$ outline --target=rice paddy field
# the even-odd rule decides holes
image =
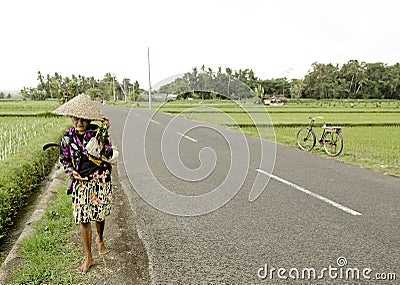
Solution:
[[[44,102],[32,101],[0,101],[0,164],[16,157],[22,153],[31,151],[40,150],[45,143],[57,139],[61,136],[59,132],[65,129],[67,121],[66,118],[54,116],[49,113],[60,104],[56,101],[48,101]]]
[[[46,142],[53,139],[52,130],[56,129],[60,124],[60,118],[54,117],[17,117],[9,116],[1,118],[0,125],[0,161],[5,161],[13,157],[24,150],[29,150],[37,144],[40,146]]]
[[[42,102],[16,101],[6,101],[0,100],[0,239],[5,235],[9,228],[13,226],[15,218],[30,197],[32,197],[38,191],[38,186],[54,165],[58,157],[58,150],[54,149],[50,149],[45,152],[41,148],[46,143],[60,141],[61,136],[71,123],[67,118],[54,116],[48,113],[60,104],[56,101]]]
[[[51,112],[57,108],[60,104],[58,100],[38,101],[16,100],[0,100],[0,117],[9,116],[42,116]]]

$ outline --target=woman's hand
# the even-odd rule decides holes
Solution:
[[[88,179],[88,177],[86,177],[82,178],[78,172],[74,171],[72,173],[74,179],[76,180],[83,181],[87,181]]]
[[[103,118],[102,123],[106,126],[107,130],[110,126],[110,122],[108,117],[103,116]]]

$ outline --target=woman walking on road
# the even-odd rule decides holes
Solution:
[[[92,242],[92,233],[91,222],[95,222],[97,234],[96,242],[99,255],[105,254],[109,251],[104,244],[103,236],[105,225],[105,218],[110,214],[112,201],[111,164],[106,161],[113,156],[113,149],[108,135],[109,121],[94,104],[88,95],[81,94],[75,97],[58,108],[53,112],[59,115],[71,116],[73,126],[64,134],[61,140],[60,151],[60,161],[71,180],[67,193],[72,195],[72,204],[74,220],[79,226],[85,253],[85,260],[82,265],[77,268],[78,272],[84,274],[95,264],[92,254],[91,248]],[[98,145],[97,152],[94,156],[92,151],[88,152],[88,143],[93,137]],[[101,121],[100,126],[90,123],[93,121]]]

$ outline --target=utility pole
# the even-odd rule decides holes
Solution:
[[[113,91],[112,89],[113,93],[114,103],[116,102],[115,91],[115,82],[114,84],[115,73],[112,78],[112,85]]]
[[[124,93],[124,99],[126,100],[124,100],[126,104],[127,100],[127,95],[126,84],[126,80],[124,80],[124,89],[123,87]]]
[[[152,109],[152,100],[151,95],[152,97],[151,92],[151,84],[150,67],[150,61],[149,46],[148,49],[148,72],[149,88],[149,109]]]
[[[124,95],[124,101],[126,104],[127,100],[127,95],[128,95],[130,91],[130,87],[128,85],[128,90],[125,89],[127,89],[126,82],[127,81],[124,77],[123,82],[123,87],[120,83],[119,85]]]

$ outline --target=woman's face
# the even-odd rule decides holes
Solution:
[[[74,117],[72,117],[72,120],[74,128],[79,132],[83,132],[86,131],[87,128],[90,123],[90,121],[85,119]]]

